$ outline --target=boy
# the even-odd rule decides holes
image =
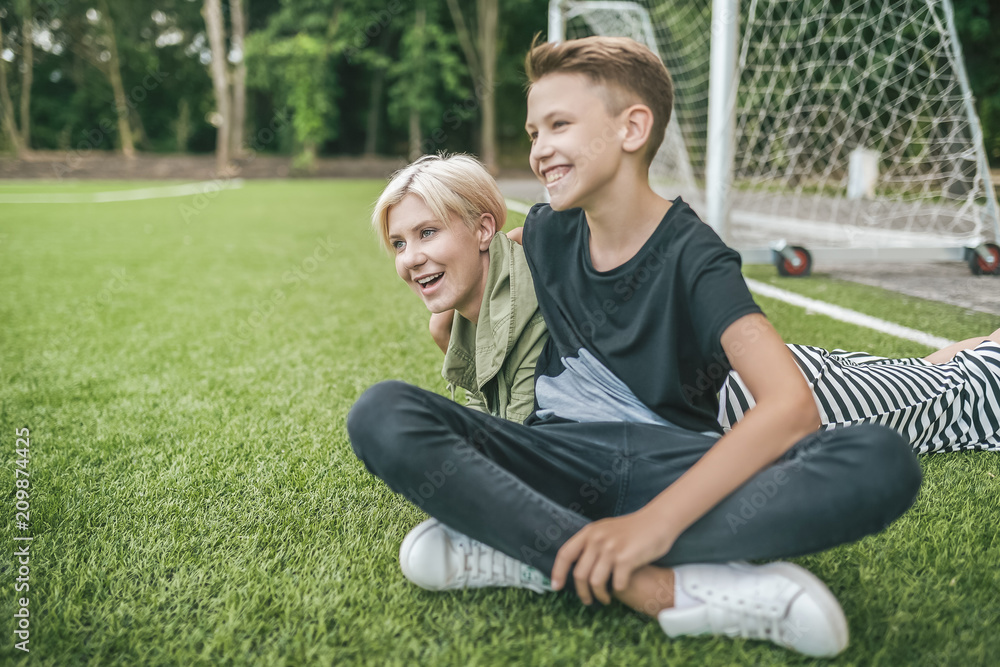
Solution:
[[[536,410],[523,426],[471,411],[435,394],[394,381],[369,388],[350,412],[347,426],[355,452],[370,470],[435,517],[407,535],[400,554],[404,575],[430,590],[503,584],[545,590],[544,574],[551,572],[551,589],[563,589],[571,575],[582,602],[618,600],[657,619],[668,636],[710,634],[766,639],[809,655],[834,656],[848,645],[847,623],[835,598],[815,576],[789,562],[754,566],[729,561],[788,557],[825,549],[881,530],[911,506],[920,484],[920,469],[907,443],[891,429],[868,425],[821,432],[814,401],[787,348],[753,302],[739,272],[739,259],[681,200],[663,201],[648,185],[648,166],[663,137],[672,104],[670,76],[655,55],[629,39],[592,38],[533,47],[525,63],[530,82],[526,128],[532,138],[531,167],[548,189],[552,204],[534,206],[525,224],[524,248],[550,336],[536,370]],[[723,438],[715,418],[715,393],[729,368],[739,371],[758,405]],[[417,492],[423,482],[434,483],[430,493]]]

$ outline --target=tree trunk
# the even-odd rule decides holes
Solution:
[[[17,126],[13,111],[14,107],[10,96],[7,81],[7,62],[0,57],[0,114],[4,132],[19,158],[23,156],[23,147],[20,134]],[[0,45],[3,45],[3,38],[2,21],[0,21]]]
[[[216,145],[217,171],[221,174],[227,167],[230,160],[229,150],[230,142],[231,112],[226,60],[225,35],[220,0],[205,0],[203,14],[206,24],[211,52],[211,73],[216,101],[217,111],[220,117],[220,123],[218,127]]]
[[[244,153],[246,105],[246,70],[244,48],[245,27],[246,23],[242,0],[230,0],[230,5],[232,32],[231,39],[233,51],[237,52],[239,59],[233,70],[232,93],[233,98],[231,140],[230,144],[231,154],[235,157],[242,157]]]
[[[115,100],[116,112],[121,150],[126,158],[131,159],[135,157],[135,150],[129,120],[129,108],[121,75],[120,63],[114,26],[106,0],[102,0],[100,7],[103,17],[107,35],[110,58],[105,66],[105,70],[112,87]]]
[[[498,0],[478,0],[479,61],[482,67],[481,78],[476,84],[477,92],[480,97],[481,119],[481,159],[488,170],[495,176],[498,172],[496,142],[495,100],[498,24],[499,13]]]
[[[30,149],[31,143],[30,136],[30,109],[31,91],[33,80],[33,52],[31,12],[31,6],[29,1],[25,0],[22,5],[23,10],[22,37],[22,80],[20,106],[20,119],[21,143],[25,149]]]
[[[416,104],[410,106],[409,117],[409,157],[410,161],[417,159],[422,153],[421,149],[422,139],[419,108]],[[423,62],[425,41],[424,31],[426,26],[426,10],[423,6],[419,6],[416,10],[415,29],[420,38],[420,50],[415,56]]]
[[[480,107],[481,120],[480,129],[480,158],[489,171],[497,174],[495,111],[495,82],[496,74],[498,17],[499,11],[498,0],[476,0],[476,40],[472,39],[472,32],[467,23],[457,0],[446,0],[456,29],[456,33],[466,61]]]
[[[364,155],[375,156],[377,149],[377,140],[379,129],[379,122],[381,115],[381,103],[384,86],[385,72],[385,68],[379,68],[375,73],[375,77],[373,82],[369,100],[368,116],[367,121]]]
[[[386,71],[384,67],[379,67],[375,72],[369,101],[364,154],[372,156],[376,155],[382,107]],[[384,53],[388,42],[389,30],[385,28],[379,38],[379,53]]]
[[[409,114],[409,160],[413,161],[421,156],[421,147],[422,141],[419,112],[415,107],[411,107]]]

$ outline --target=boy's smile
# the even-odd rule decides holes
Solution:
[[[418,294],[431,312],[438,313],[454,309],[472,322],[477,321],[489,260],[488,249],[491,236],[487,230],[478,235],[455,215],[446,224],[439,220],[420,196],[409,194],[388,211],[388,238],[395,255],[395,263],[398,275]]]
[[[526,129],[532,140],[530,162],[532,170],[547,189],[553,210],[562,210],[575,207],[585,207],[585,203],[614,178],[621,154],[621,120],[610,114],[600,86],[584,74],[558,73],[545,76],[533,84],[528,94]]]

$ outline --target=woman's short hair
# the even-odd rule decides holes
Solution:
[[[389,209],[410,194],[418,195],[443,224],[448,224],[454,214],[473,230],[483,213],[491,213],[495,220],[497,232],[504,226],[507,211],[505,202],[495,180],[481,163],[473,157],[463,154],[425,155],[392,175],[389,183],[375,204],[371,219],[371,224],[385,247],[390,249],[388,226]]]

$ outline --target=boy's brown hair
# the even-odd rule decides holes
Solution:
[[[541,41],[537,34],[525,61],[525,69],[530,85],[547,75],[557,73],[583,73],[603,87],[606,107],[611,115],[616,115],[632,104],[639,102],[649,107],[653,115],[653,124],[647,144],[645,157],[647,164],[651,163],[664,138],[671,114],[673,99],[673,86],[669,72],[657,56],[646,47],[629,38],[596,36],[555,43]]]

